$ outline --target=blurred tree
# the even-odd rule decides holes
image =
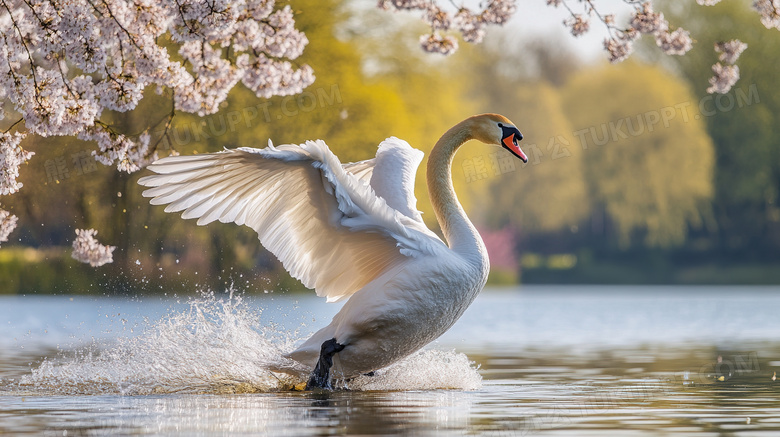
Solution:
[[[523,147],[529,157],[528,165],[517,164],[501,151],[497,150],[490,154],[490,164],[496,177],[487,179],[490,196],[482,196],[479,210],[491,212],[486,222],[496,229],[508,225],[524,232],[551,232],[569,228],[578,224],[588,214],[589,204],[583,173],[583,153],[572,137],[572,128],[563,110],[558,90],[542,82],[534,84],[513,84],[500,100],[489,106],[511,115],[524,134]]]
[[[651,246],[666,246],[683,243],[689,224],[699,225],[708,210],[712,194],[713,148],[702,121],[694,115],[695,100],[686,86],[681,81],[657,68],[627,63],[618,67],[592,69],[577,75],[563,90],[565,110],[575,129],[577,145],[583,152],[585,177],[595,215],[602,208],[616,228],[621,246],[628,247],[636,235],[644,235],[643,242]]]
[[[571,126],[561,105],[559,92],[553,85],[565,79],[574,66],[573,57],[564,52],[556,52],[549,47],[543,48],[541,41],[529,42],[529,47],[510,43],[508,34],[501,34],[487,40],[482,50],[473,52],[461,70],[471,86],[470,98],[480,103],[480,112],[500,112],[516,122],[525,136],[522,145],[529,157],[529,164],[523,165],[500,149],[482,147],[465,156],[464,173],[483,164],[487,172],[471,174],[469,186],[478,202],[475,209],[476,218],[491,228],[498,229],[508,226],[524,234],[557,231],[577,225],[588,213],[589,204],[582,171],[582,154],[578,146],[574,144]],[[515,60],[522,56],[524,62],[519,67]]]
[[[715,253],[755,261],[778,257],[780,245],[780,142],[774,128],[780,124],[780,91],[773,85],[780,67],[780,33],[755,24],[755,12],[744,2],[723,2],[711,8],[697,9],[697,19],[689,20],[688,27],[696,33],[698,42],[688,56],[676,59],[676,66],[692,86],[698,98],[694,104],[703,116],[716,149],[714,215],[716,224],[707,235],[707,243],[699,245],[704,249],[717,249]],[[705,67],[718,59],[713,49],[714,43],[735,37],[749,45],[739,60],[742,79],[729,94],[713,98],[707,94],[702,84],[709,72]],[[677,17],[689,17],[693,5],[668,1],[670,15]]]
[[[94,139],[99,144],[97,158],[105,164],[116,164],[119,170],[136,171],[155,158],[146,130],[158,124],[148,119],[135,131],[118,131],[110,128],[100,117],[104,110],[133,111],[143,96],[144,87],[151,84],[168,93],[174,105],[160,121],[180,111],[202,115],[216,113],[239,80],[262,96],[297,94],[313,81],[312,70],[305,64],[294,70],[290,61],[298,58],[308,40],[297,29],[289,6],[274,10],[274,4],[237,2],[218,5],[195,2],[196,6],[166,3],[138,5],[134,9],[121,2],[104,2],[98,6],[86,1],[52,2],[40,11],[27,2],[3,4],[3,47],[6,82],[0,91],[0,97],[11,100],[24,117],[3,124],[0,140],[6,158],[1,165],[0,192],[10,195],[19,189],[15,181],[19,165],[32,155],[18,145],[26,132],[42,135],[63,135]],[[564,24],[575,37],[588,32],[592,24],[602,23],[611,35],[605,46],[613,62],[621,61],[631,54],[633,42],[641,34],[650,34],[663,53],[681,56],[690,50],[693,41],[686,29],[670,27],[663,14],[654,10],[652,1],[622,0],[631,12],[629,23],[619,24],[615,15],[605,10],[603,2],[555,0],[546,4],[567,11]],[[446,32],[460,33],[464,41],[478,43],[484,38],[486,25],[505,25],[517,9],[513,0],[489,0],[476,7],[436,1],[382,1],[377,4],[380,9],[416,10],[429,29],[418,43],[427,51],[446,54],[456,51],[458,41]],[[331,51],[349,51],[349,43],[332,50],[334,23],[346,21],[333,12],[339,6],[333,2],[316,3],[301,1],[292,4],[304,11],[302,28],[314,42],[306,59],[323,61],[350,85],[350,66],[340,72],[341,63],[332,62]],[[342,99],[338,83],[328,88],[318,88],[289,99],[278,99],[278,129],[268,128],[273,137],[286,141],[290,131],[281,120]],[[553,84],[563,84],[570,63],[532,45],[526,47]],[[273,120],[266,105],[244,107],[221,118],[221,127],[210,126],[212,133],[233,127],[242,119],[256,119],[260,110],[267,124]],[[372,102],[350,94],[352,111],[341,109],[337,119],[374,125],[378,122],[362,117],[372,112]],[[311,119],[328,122],[322,136],[353,142],[366,140],[352,137],[353,130],[341,129],[333,112],[327,115],[319,111]],[[752,3],[764,26],[780,28],[780,16],[771,2],[757,1]],[[696,26],[707,20],[687,7],[667,2],[670,10]],[[740,74],[731,64],[719,71],[719,92],[726,92]],[[390,112],[402,108],[392,92],[376,83],[374,91]],[[3,210],[2,239],[16,224]],[[388,118],[385,125],[397,128],[401,120]],[[195,132],[202,131],[203,121],[195,121]],[[699,5],[719,3],[698,1]],[[5,114],[0,104],[0,120]],[[73,44],[74,38],[84,44]]]

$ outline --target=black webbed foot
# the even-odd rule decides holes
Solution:
[[[308,382],[305,389],[310,390],[316,388],[332,389],[330,382],[330,369],[333,363],[332,359],[334,355],[344,349],[346,347],[338,343],[335,338],[323,342],[321,349],[321,354]]]

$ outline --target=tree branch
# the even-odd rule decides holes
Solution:
[[[6,134],[9,132],[16,126],[24,120],[25,119],[21,118],[20,119],[13,123],[9,128],[2,132],[5,134]]]

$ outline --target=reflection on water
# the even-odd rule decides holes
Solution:
[[[712,432],[728,435],[740,431],[780,431],[780,406],[777,387],[769,384],[769,378],[752,377],[735,383],[683,385],[673,383],[660,374],[629,378],[603,374],[579,381],[553,382],[556,372],[546,372],[542,375],[525,372],[531,381],[512,379],[487,380],[478,391],[437,391],[300,393],[296,392],[262,393],[239,395],[182,395],[178,394],[139,396],[0,396],[0,431],[17,433],[49,431],[54,435],[102,435],[147,433],[176,434],[240,433],[275,435],[328,434],[465,434],[524,435],[537,434],[590,435],[647,435]]]
[[[167,365],[192,370],[198,352],[205,369],[213,368],[209,341],[219,339],[230,364],[219,368],[220,372],[247,372],[252,363],[239,364],[250,339],[250,332],[221,333],[224,321],[209,319],[219,329],[184,342],[166,343],[149,339],[183,332],[165,330],[160,322],[173,314],[187,314],[188,305],[169,302],[82,301],[59,298],[44,302],[33,299],[0,300],[0,316],[4,326],[0,347],[0,434],[89,435],[139,434],[182,435],[231,434],[276,435],[373,434],[506,435],[780,435],[780,382],[771,378],[780,368],[780,300],[776,290],[720,289],[710,292],[699,289],[642,289],[640,294],[619,293],[615,290],[526,288],[519,291],[483,294],[453,330],[417,361],[409,361],[362,390],[310,393],[283,391],[225,394],[202,385],[200,394],[180,392],[124,396],[114,382],[128,375],[151,386],[163,375],[180,374]],[[273,302],[254,300],[248,308],[267,308],[261,313],[247,313],[273,324],[277,333],[299,329],[298,338],[326,323],[333,308],[319,306],[318,300],[278,297]],[[454,386],[469,373],[468,359],[476,363],[483,381],[471,390],[421,389],[419,375]],[[122,344],[163,355],[156,360],[138,353],[131,358],[145,362],[142,367],[99,358],[106,351],[130,352]],[[49,379],[34,379],[42,362],[90,373],[52,372]],[[57,384],[80,383],[83,395],[57,394]],[[167,344],[182,348],[183,361],[176,362],[160,348]],[[76,366],[72,349],[91,345],[80,357],[90,368]],[[46,380],[47,390],[34,383]],[[250,321],[238,318],[234,325]]]

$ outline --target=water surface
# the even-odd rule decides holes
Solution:
[[[345,383],[348,390],[303,393],[288,390],[294,381],[279,381],[261,365],[327,323],[339,307],[307,295],[279,295],[236,299],[222,293],[193,300],[148,298],[141,300],[81,297],[0,297],[0,434],[79,435],[151,434],[166,435],[252,434],[257,435],[407,434],[468,435],[718,435],[780,435],[780,382],[771,378],[780,365],[780,289],[744,287],[527,287],[485,290],[453,328],[425,351],[371,377]]]

